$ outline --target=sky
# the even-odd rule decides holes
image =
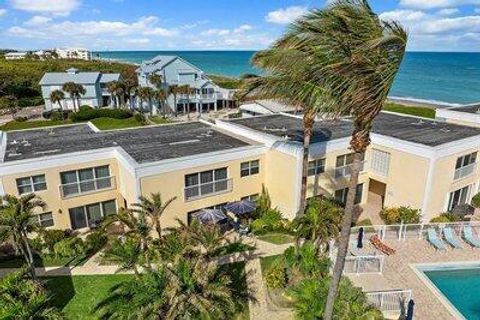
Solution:
[[[94,50],[254,50],[265,48],[281,35],[287,25],[310,9],[324,7],[329,0],[125,0],[0,0],[0,48],[23,49],[29,50],[69,46],[88,48]],[[371,5],[382,19],[398,20],[406,27],[410,35],[408,51],[480,51],[480,0],[370,0]]]

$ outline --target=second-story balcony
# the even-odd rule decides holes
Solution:
[[[350,165],[340,166],[342,167],[336,167],[334,171],[334,177],[337,178],[349,177],[351,175],[352,169],[352,164],[348,164]],[[362,161],[361,163],[360,172],[363,172],[365,169],[365,165],[366,161]]]
[[[219,194],[226,193],[232,191],[232,178],[226,179],[218,180],[211,182],[185,187],[184,191],[185,199],[186,201],[190,201],[199,199]]]
[[[459,168],[455,170],[454,175],[454,180],[458,180],[466,177],[471,175],[475,172],[477,167],[477,163],[473,163]]]
[[[60,192],[62,198],[68,198],[82,195],[95,192],[102,190],[107,190],[115,188],[115,178],[112,176],[108,177],[105,177],[88,180],[86,180],[70,183],[60,185]]]

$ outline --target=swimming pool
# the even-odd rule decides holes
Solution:
[[[447,308],[460,319],[475,320],[480,320],[480,263],[456,263],[434,264],[417,265],[416,267],[423,275],[423,277]]]

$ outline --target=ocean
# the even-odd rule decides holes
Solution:
[[[480,53],[444,53],[422,52],[408,52],[393,86],[390,96],[414,101],[435,103],[440,102],[451,104],[464,104],[480,102]],[[250,60],[255,51],[110,51],[108,52],[93,52],[94,56],[104,59],[111,59],[135,63],[140,63],[144,60],[148,60],[159,54],[172,55],[177,55],[183,58],[202,69],[208,74],[214,74],[237,77],[247,73],[261,74],[261,70],[251,67]]]

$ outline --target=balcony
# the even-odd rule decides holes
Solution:
[[[184,189],[185,200],[190,201],[199,199],[219,194],[230,192],[232,191],[232,179],[223,179],[212,182],[200,184],[199,185],[189,186]]]
[[[471,175],[472,174],[476,171],[477,165],[476,163],[473,163],[462,167],[455,170],[454,176],[454,180],[458,180],[466,177]]]
[[[334,173],[334,177],[338,179],[338,178],[349,177],[351,174],[352,168],[352,164],[350,164],[348,165],[335,168]],[[360,172],[363,172],[365,169],[365,165],[366,161],[362,161],[361,164]]]
[[[115,188],[115,178],[112,176],[106,177],[88,180],[85,180],[77,182],[65,184],[60,185],[60,192],[62,198],[69,198],[95,192],[102,190],[107,190]]]
[[[216,99],[216,94],[214,93],[209,93],[207,94],[201,94],[200,93],[199,98],[203,100],[207,100]]]

